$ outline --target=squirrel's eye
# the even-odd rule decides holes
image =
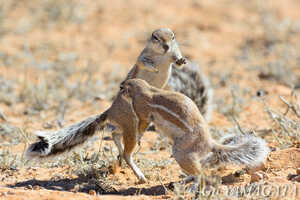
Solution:
[[[124,86],[122,84],[120,87],[120,91],[122,94],[125,90]]]
[[[160,41],[159,40],[156,36],[152,34],[152,38],[156,41]]]
[[[175,36],[172,36],[172,40],[176,39],[175,38]]]

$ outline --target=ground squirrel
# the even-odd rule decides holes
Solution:
[[[36,134],[40,141],[30,145],[26,152],[27,157],[43,157],[66,151],[71,148],[86,141],[88,137],[93,135],[98,129],[102,129],[108,124],[113,128],[112,137],[119,151],[120,158],[124,158],[127,163],[133,170],[137,176],[142,182],[146,180],[144,176],[136,166],[132,159],[132,153],[140,136],[136,135],[137,124],[135,124],[135,116],[130,104],[118,93],[111,106],[102,114],[94,116],[72,125],[63,129],[51,132],[46,132],[38,131]],[[171,74],[172,66],[173,64],[175,67],[184,65],[186,61],[182,56],[179,48],[175,39],[174,33],[169,28],[161,28],[153,32],[144,49],[138,58],[136,63],[127,76],[125,80],[135,78],[139,78],[145,80],[150,84],[160,88],[165,87]],[[143,133],[149,124],[145,124],[139,127]],[[124,149],[121,141],[123,135]]]
[[[173,142],[172,152],[175,159],[185,173],[189,175],[196,176],[200,173],[201,167],[207,167],[229,162],[239,164],[244,164],[248,166],[255,166],[264,162],[269,152],[267,145],[263,139],[250,135],[239,135],[227,137],[220,143],[216,142],[211,136],[209,132],[208,126],[205,120],[202,116],[194,102],[189,98],[181,93],[163,90],[151,86],[143,80],[139,79],[131,79],[121,85],[121,94],[130,102],[135,113],[136,118],[135,122],[139,127],[145,124],[154,123],[157,129],[169,137]]]
[[[135,116],[130,105],[127,101],[123,99],[122,95],[119,92],[112,105],[102,114],[94,116],[72,125],[63,129],[51,132],[46,132],[38,131],[36,134],[40,141],[30,145],[26,152],[27,157],[43,157],[66,151],[71,148],[86,141],[88,137],[93,135],[98,129],[102,129],[107,125],[112,128],[112,133],[113,139],[119,151],[120,158],[124,158],[127,163],[133,170],[142,183],[146,180],[144,176],[134,163],[132,159],[132,153],[141,135],[136,135],[137,131],[135,130],[139,129],[138,133],[143,133],[148,126],[148,123],[142,124],[138,127],[135,123]],[[164,88],[167,84],[172,70],[172,66],[179,67],[185,64],[186,60],[182,56],[179,48],[175,39],[174,34],[170,29],[163,28],[154,31],[149,39],[145,48],[141,53],[137,60],[137,61],[126,77],[125,81],[134,78],[139,78],[147,81],[149,84],[159,88]],[[123,137],[124,149],[121,141],[122,137]],[[189,76],[194,73],[189,73],[188,76]],[[182,71],[181,73],[186,73]]]

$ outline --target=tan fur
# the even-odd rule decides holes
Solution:
[[[262,139],[252,136],[234,136],[229,139],[224,140],[224,144],[220,144],[213,140],[209,132],[208,126],[198,109],[195,103],[188,97],[180,93],[159,89],[149,85],[144,80],[138,79],[132,79],[125,82],[121,87],[121,95],[131,103],[133,109],[136,114],[136,118],[134,123],[140,126],[153,122],[160,131],[170,137],[173,141],[173,156],[185,173],[195,176],[200,173],[201,167],[205,167],[221,163],[231,162],[239,164],[245,164],[250,166],[257,165],[264,161],[269,151],[268,148]],[[225,145],[225,143],[230,143],[233,145]],[[144,130],[140,128],[139,131]]]

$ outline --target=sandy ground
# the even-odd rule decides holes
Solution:
[[[217,186],[225,191],[229,188],[255,184],[268,189],[253,194],[252,198],[291,199],[300,199],[300,177],[296,177],[300,172],[300,138],[299,106],[300,70],[300,2],[296,0],[259,1],[223,0],[209,1],[195,0],[115,1],[72,0],[67,3],[61,0],[49,0],[43,1],[33,0],[17,1],[10,0],[0,3],[0,158],[0,199],[148,199],[191,198],[195,195],[184,191],[184,186],[169,183],[181,181],[183,174],[171,155],[169,142],[159,137],[157,133],[147,132],[142,140],[142,147],[135,156],[137,164],[144,172],[149,181],[145,184],[138,184],[133,172],[125,164],[120,167],[116,165],[116,150],[109,133],[104,133],[103,143],[101,133],[74,151],[50,159],[32,162],[27,162],[23,155],[25,148],[35,140],[34,130],[56,130],[61,125],[69,125],[91,115],[98,114],[110,106],[112,97],[116,94],[119,83],[123,80],[144,46],[147,38],[153,30],[162,27],[170,27],[175,33],[184,57],[199,63],[203,72],[209,77],[214,88],[214,110],[210,125],[213,136],[218,137],[229,132],[238,132],[237,122],[243,131],[253,131],[265,139],[272,151],[263,167],[255,170],[247,170],[242,166],[226,166],[207,172],[218,176],[224,183]],[[221,198],[247,198],[247,196],[236,193]],[[284,115],[288,107],[279,96],[291,103],[288,113]],[[287,194],[281,193],[284,187],[288,188]]]

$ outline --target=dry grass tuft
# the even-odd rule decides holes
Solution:
[[[300,109],[298,97],[296,93],[292,92],[290,99],[292,100],[288,101],[283,97],[279,97],[286,107],[286,111],[285,112],[281,112],[276,109],[271,108],[265,104],[265,110],[267,113],[271,121],[271,127],[272,135],[278,144],[280,144],[280,148],[286,148],[295,145],[299,145],[297,141],[300,141]]]

